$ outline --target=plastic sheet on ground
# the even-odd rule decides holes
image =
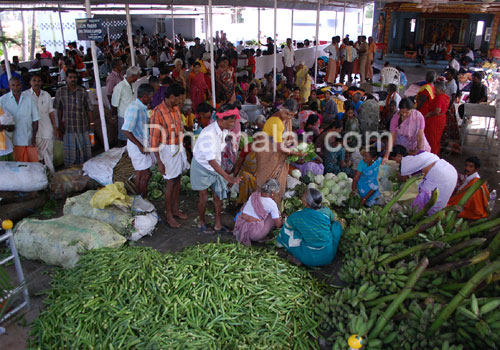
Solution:
[[[27,259],[34,260],[40,260],[47,264],[71,268],[78,262],[81,253],[88,250],[106,247],[119,248],[126,242],[126,239],[115,231],[112,226],[101,221],[95,220],[80,216],[66,215],[59,218],[48,220],[24,219],[15,227],[14,234],[15,243],[20,255]]]
[[[42,190],[48,186],[48,180],[44,164],[32,162],[16,162],[2,161],[0,164],[0,191],[10,191],[33,192]]]
[[[120,148],[114,148],[107,151],[97,156],[90,159],[84,163],[83,168],[84,174],[87,175],[102,185],[105,186],[113,183],[113,170],[121,158],[127,147],[122,147]]]

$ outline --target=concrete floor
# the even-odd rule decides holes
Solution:
[[[226,235],[220,236],[199,234],[194,221],[197,215],[196,210],[197,195],[181,195],[181,209],[189,215],[189,219],[185,221],[183,227],[179,229],[171,229],[163,222],[159,223],[153,235],[144,238],[136,244],[142,246],[148,246],[163,252],[172,252],[179,251],[188,246],[202,243],[215,242],[219,239],[223,241],[234,241],[233,235]],[[50,287],[50,276],[45,273],[50,272],[52,268],[41,263],[22,259],[24,271],[28,277],[32,309],[16,320],[12,320],[4,326],[7,330],[6,334],[0,336],[0,349],[18,350],[26,349],[26,342],[29,332],[29,325],[38,315],[43,306],[44,295],[39,293]],[[497,164],[499,144],[497,138],[491,152],[473,150],[469,147],[464,148],[463,153],[459,155],[444,156],[444,158],[456,167],[458,171],[462,172],[465,159],[472,155],[476,155],[482,160],[481,176],[487,179],[491,189],[495,189],[500,193],[500,183],[499,168]],[[341,256],[337,256],[334,262],[322,269],[311,270],[317,277],[325,280],[330,283],[336,282],[336,275],[340,266]],[[425,74],[425,68],[406,68],[409,84],[422,80]],[[225,210],[223,221],[226,226],[233,227],[234,210]],[[466,141],[466,146],[478,146],[477,137],[470,136]],[[161,201],[156,203],[160,214],[165,206]],[[494,213],[497,214],[500,210],[500,203],[496,203]],[[13,267],[11,265],[8,272],[14,275]]]

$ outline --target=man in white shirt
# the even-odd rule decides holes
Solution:
[[[452,57],[450,61],[449,62],[449,68],[453,68],[456,72],[459,72],[460,70],[460,65],[458,61],[452,53]]]
[[[39,159],[43,161],[51,173],[55,172],[53,161],[53,155],[54,135],[57,139],[59,136],[55,120],[55,114],[50,94],[42,89],[41,91],[42,81],[40,75],[34,74],[31,78],[31,88],[23,93],[28,97],[32,98],[34,102],[38,107],[39,119],[38,129],[36,137],[36,143]]]
[[[287,80],[287,84],[293,85],[294,83],[294,76],[295,56],[294,51],[292,46],[292,42],[291,38],[287,38],[286,42],[286,46],[284,47],[282,51],[283,57],[282,56],[283,68],[283,73]]]
[[[128,140],[122,131],[122,127],[124,122],[124,118],[125,112],[127,108],[135,99],[133,88],[133,83],[137,81],[140,75],[140,67],[133,66],[127,69],[125,77],[121,82],[116,85],[113,91],[111,102],[113,114],[118,116],[118,139],[122,141]]]
[[[221,166],[221,162],[222,152],[226,143],[225,139],[228,134],[228,130],[232,129],[239,118],[238,109],[228,103],[221,107],[220,111],[216,113],[216,121],[204,128],[200,134],[194,146],[190,177],[192,189],[200,192],[200,196],[198,205],[199,217],[198,228],[201,233],[213,234],[213,231],[206,226],[205,215],[206,207],[208,200],[208,188],[211,188],[214,196],[215,218],[215,224],[214,229],[216,233],[229,233],[228,229],[223,226],[221,220],[222,204],[222,200],[227,198],[227,184],[238,184],[241,180],[232,176],[225,172]]]
[[[325,52],[329,54],[326,81],[327,83],[334,84],[336,80],[338,68],[339,53],[338,46],[339,41],[336,37],[332,37],[332,43],[324,49],[324,53]]]

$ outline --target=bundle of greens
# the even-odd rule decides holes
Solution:
[[[317,156],[314,144],[304,142],[299,144],[295,147],[291,149],[295,152],[299,152],[307,154],[305,156],[301,158],[298,156],[292,156],[288,157],[287,162],[292,163],[294,163],[301,159],[305,162],[308,162],[314,160]]]

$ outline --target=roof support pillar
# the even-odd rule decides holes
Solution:
[[[260,43],[261,37],[261,10],[259,6],[258,11],[258,36],[257,40],[258,44],[258,48],[262,47],[261,46],[261,41]]]
[[[59,2],[58,4],[58,11],[60,26],[61,33],[62,39],[62,48],[63,46],[62,52],[64,56],[65,53],[65,42],[64,31],[62,18],[61,11],[61,6]]]
[[[342,39],[344,39],[345,35],[345,25],[346,9],[346,0],[344,0],[343,16],[343,20],[342,35]]]
[[[208,0],[209,15],[210,27],[210,68],[211,76],[212,98],[212,104],[213,108],[216,108],[216,98],[215,75],[214,52],[214,48],[213,25],[213,17],[212,4],[212,0]]]
[[[125,4],[126,17],[127,25],[127,34],[129,45],[131,57],[131,66],[135,66],[135,53],[133,40],[132,27],[129,4],[127,4],[129,3]]]
[[[317,0],[317,6],[316,25],[316,38],[315,55],[315,59],[314,61],[315,63],[315,67],[314,84],[316,88],[317,80],[318,69],[317,65],[318,53],[318,48],[320,44],[319,39],[319,30],[320,14],[320,10],[321,0]]]
[[[277,29],[277,0],[274,0],[274,31],[273,38],[274,42],[273,43],[274,48],[273,57],[273,101],[274,103],[276,99],[277,81]]]
[[[172,42],[174,50],[175,50],[175,37],[176,37],[175,33],[174,16],[174,11],[173,4],[172,2],[171,9],[171,18],[172,36]]]
[[[97,57],[95,41],[91,41],[91,50],[93,66],[94,75],[97,97],[99,111],[102,131],[104,147],[105,151],[109,151],[109,146],[105,116],[103,101],[102,89],[100,79]],[[85,0],[86,14],[88,19],[92,17],[90,5],[90,0]]]
[[[208,52],[210,47],[208,31],[208,8],[205,4],[204,9],[204,21],[205,39],[205,51],[207,51]]]
[[[293,44],[293,38],[294,22],[294,9],[292,9],[291,12],[291,32],[290,37],[292,40],[292,46]]]
[[[363,5],[362,12],[362,20],[361,31],[361,35],[364,35],[364,31],[365,15],[365,5]]]
[[[11,71],[10,63],[8,58],[8,54],[7,47],[5,41],[2,41],[3,52],[4,56],[5,64],[5,68],[7,75],[8,79],[10,80],[12,76]],[[4,38],[4,34],[1,21],[1,16],[0,18],[0,37]],[[0,13],[1,15],[1,11]]]

